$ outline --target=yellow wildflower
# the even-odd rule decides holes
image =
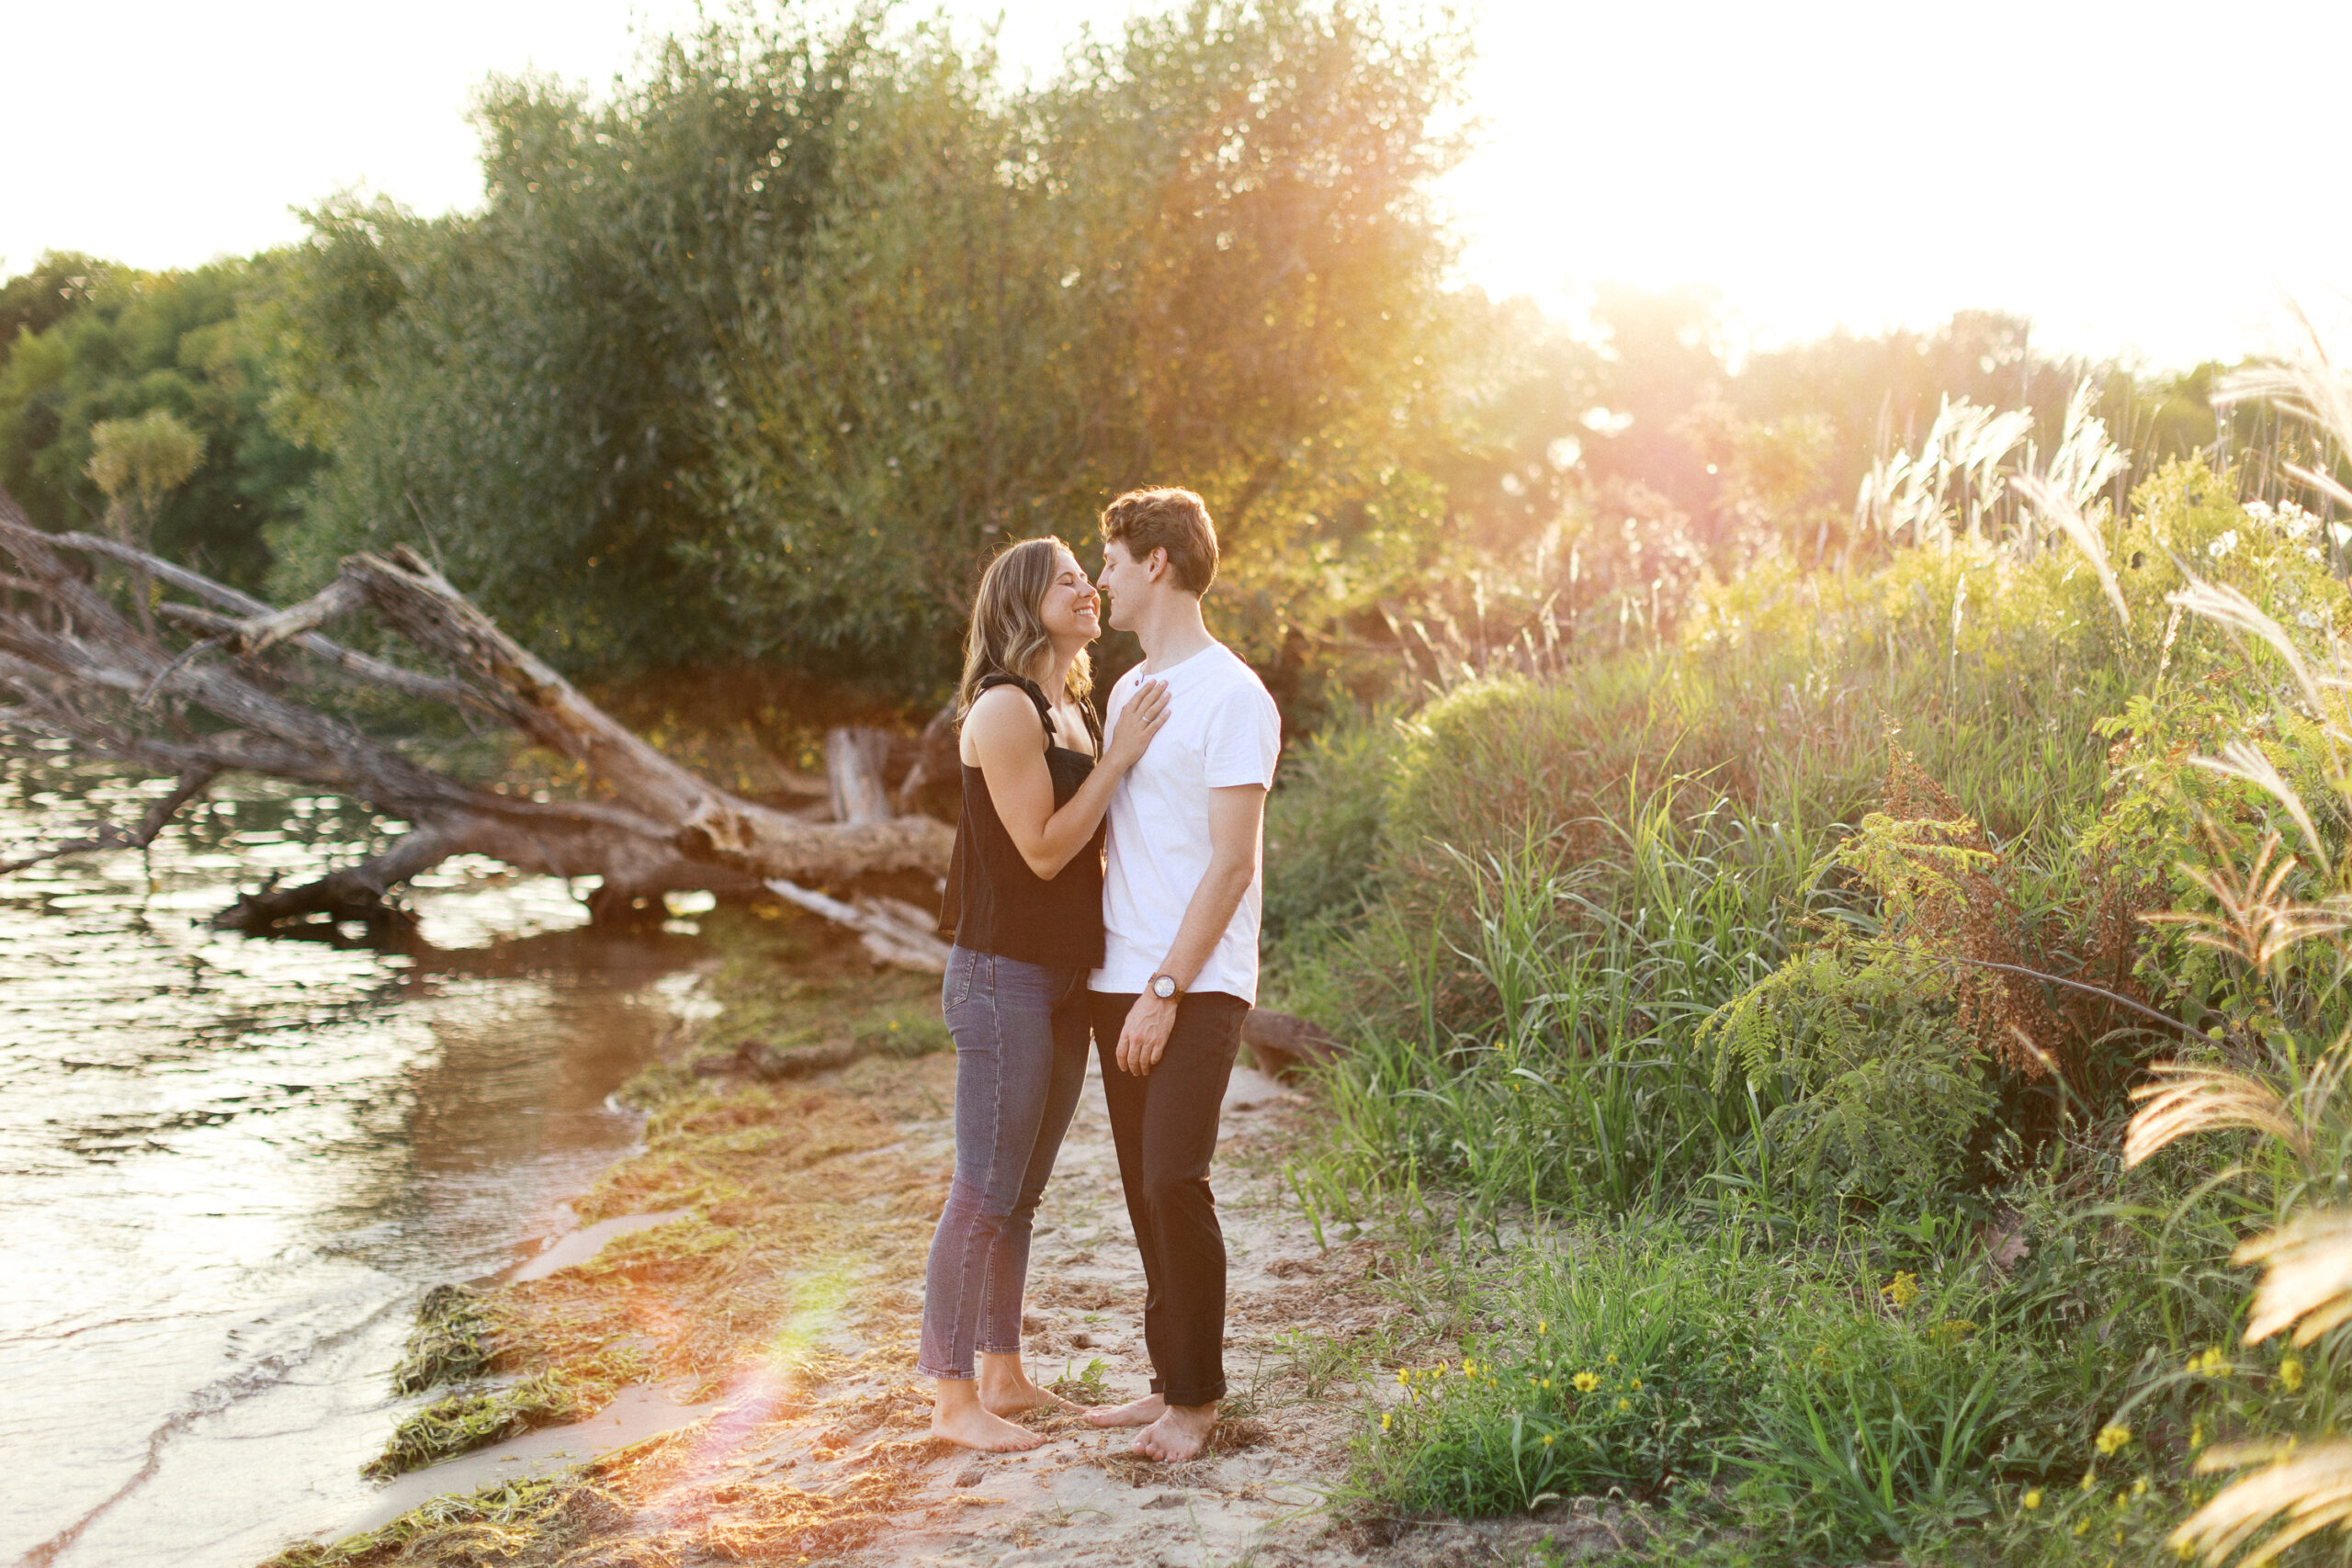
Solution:
[[[1617,1362],[1617,1358],[1613,1352],[1606,1354],[1605,1359],[1605,1365],[1614,1366]]]
[[[2149,1482],[2143,1477],[2135,1481],[2132,1490],[2132,1495],[2135,1498],[2145,1495],[2149,1486]]]
[[[2100,1455],[2111,1455],[2130,1443],[2132,1436],[2129,1428],[2120,1425],[2110,1424],[2102,1427],[2096,1439],[2096,1446]]]
[[[2281,1363],[2278,1371],[2279,1380],[2290,1393],[2298,1391],[2303,1380],[2304,1369],[2299,1358],[2290,1355]]]
[[[2201,1449],[2206,1441],[2207,1436],[2204,1418],[2200,1416],[2193,1421],[2189,1440],[2189,1446],[2193,1451]]]
[[[2187,1370],[2192,1373],[2210,1376],[2226,1375],[2232,1369],[2231,1358],[2218,1346],[2211,1346],[2202,1352],[2190,1358],[2187,1364]]]
[[[1547,1433],[1541,1438],[1542,1446],[1548,1448],[1554,1445],[1555,1436]]]
[[[2072,1533],[2077,1537],[2086,1534],[2093,1520],[2086,1517],[2078,1522]]]
[[[2043,1498],[2041,1491],[2037,1487],[2027,1491],[2021,1498],[2021,1506],[2029,1511],[2037,1510],[2041,1507]]]
[[[1631,1381],[1630,1386],[1632,1390],[1637,1392],[1641,1390],[1643,1386],[1642,1379],[1635,1378]]]
[[[1921,1293],[1915,1272],[1902,1271],[1896,1273],[1882,1289],[1882,1292],[1897,1310],[1906,1309],[1917,1301]]]
[[[1393,1412],[1383,1412],[1380,1423],[1381,1429],[1385,1432],[1391,1429],[1393,1417]]]
[[[1544,1336],[1547,1332],[1548,1325],[1547,1320],[1540,1320],[1536,1331],[1539,1337]]]
[[[1409,1387],[1410,1380],[1408,1369],[1399,1368],[1396,1373],[1396,1381],[1401,1387]]]
[[[1590,1393],[1599,1386],[1601,1381],[1597,1373],[1588,1371],[1577,1373],[1572,1382],[1578,1392]]]
[[[2086,1494],[2090,1493],[2094,1488],[2096,1482],[2096,1468],[2086,1472],[2079,1485],[2079,1490]]]
[[[1616,1403],[1616,1409],[1618,1413],[1626,1413],[1632,1409],[1632,1404],[1629,1399],[1622,1397]]]
[[[1475,1376],[1476,1371],[1476,1364],[1474,1359],[1466,1359],[1461,1371],[1464,1376]]]

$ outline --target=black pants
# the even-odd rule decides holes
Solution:
[[[1114,1055],[1120,1032],[1136,995],[1090,993],[1089,1004],[1126,1204],[1147,1276],[1144,1335],[1154,1371],[1150,1386],[1172,1405],[1195,1406],[1221,1400],[1227,1392],[1222,1359],[1227,1261],[1207,1177],[1218,1135],[1219,1116],[1250,1003],[1227,994],[1206,992],[1182,997],[1164,1055],[1147,1077],[1120,1069]]]

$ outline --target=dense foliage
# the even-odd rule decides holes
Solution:
[[[1452,242],[1431,208],[1430,181],[1454,157],[1465,40],[1372,6],[1312,0],[1191,0],[1082,44],[1042,84],[1007,86],[987,53],[886,6],[732,14],[650,42],[633,74],[603,98],[545,78],[492,81],[477,104],[487,197],[480,211],[431,219],[344,197],[319,205],[304,243],[253,261],[152,276],[61,253],[0,286],[0,478],[48,527],[97,520],[91,429],[162,409],[203,439],[201,465],[155,512],[159,547],[282,595],[313,588],[350,549],[409,541],[567,671],[602,680],[710,671],[918,708],[945,687],[962,605],[979,560],[1002,538],[1047,529],[1082,539],[1107,495],[1138,482],[1187,482],[1208,495],[1230,548],[1218,614],[1303,728],[1341,686],[1371,691],[1398,648],[1437,674],[1451,650],[1541,635],[1589,652],[1664,636],[1710,581],[1772,558],[1814,566],[1872,547],[1854,502],[1886,455],[1936,432],[2058,446],[2078,367],[2036,353],[2022,321],[1965,311],[1943,327],[1730,356],[1704,297],[1602,289],[1579,330],[1448,285]],[[2206,370],[2171,382],[2094,370],[2094,406],[2133,454],[2111,495],[2220,434],[2260,461],[2310,457],[2255,409],[2215,425]],[[2247,470],[2274,497],[2284,472]]]
[[[323,210],[295,271],[301,427],[338,456],[280,561],[288,587],[314,580],[345,549],[424,529],[451,571],[536,640],[580,661],[616,665],[751,659],[927,692],[948,669],[974,565],[996,539],[1053,528],[1078,535],[1111,492],[1174,475],[1207,493],[1223,521],[1251,635],[1373,592],[1432,538],[1425,475],[1408,459],[1438,426],[1451,309],[1436,287],[1445,251],[1421,193],[1446,154],[1427,129],[1454,69],[1442,39],[1383,33],[1349,12],[1278,5],[1151,17],[1080,53],[1048,88],[1009,94],[936,31],[886,32],[871,12],[837,26],[720,24],[659,46],[642,83],[603,106],[541,81],[498,84],[481,104],[491,199],[480,217],[428,222],[348,206]]]
[[[0,359],[0,481],[40,525],[61,529],[96,525],[106,513],[105,492],[89,473],[96,425],[158,412],[174,416],[200,437],[204,454],[192,474],[157,504],[149,537],[161,551],[238,584],[258,588],[268,571],[268,531],[296,516],[299,491],[319,460],[273,423],[266,410],[278,378],[276,350],[248,305],[277,288],[284,269],[280,258],[213,264],[189,272],[150,274],[99,266],[85,257],[53,256],[0,289],[0,328],[11,329],[5,359]]]
[[[2246,477],[2177,459],[2141,481],[2123,513],[2095,509],[2079,545],[2028,515],[2000,543],[1965,536],[1957,497],[1925,547],[1883,548],[1875,569],[1804,572],[1786,558],[1702,592],[1675,641],[1616,657],[1469,672],[1418,708],[1366,713],[1317,737],[1272,803],[1269,852],[1282,1001],[1348,1023],[1353,1053],[1327,1077],[1336,1123],[1295,1180],[1316,1223],[1427,1214],[1453,1234],[1532,1224],[1501,1273],[1461,1276],[1462,1361],[1406,1363],[1364,1445],[1359,1484],[1406,1511],[1511,1512],[1613,1487],[1660,1505],[1658,1542],[1747,1561],[1852,1561],[1857,1554],[2070,1561],[2084,1540],[2143,1555],[2178,1528],[2222,1559],[2230,1520],[2258,1529],[2282,1481],[2224,1495],[2197,1466],[2233,1441],[2330,1430],[2352,1374],[2340,1328],[2293,1348],[2246,1329],[2250,1282],[2228,1259],[2267,1225],[2308,1251],[2344,1199],[2342,873],[2351,819],[2338,789],[2343,701],[2321,682],[2352,603],[2332,566],[2346,534],[2295,505],[2241,500]],[[2133,1127],[2128,1089],[2171,1084]]]

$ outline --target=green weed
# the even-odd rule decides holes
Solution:
[[[1113,1396],[1107,1380],[1108,1367],[1102,1358],[1090,1358],[1084,1368],[1075,1369],[1074,1358],[1067,1364],[1062,1373],[1047,1384],[1049,1391],[1080,1405],[1093,1406],[1111,1404]]]

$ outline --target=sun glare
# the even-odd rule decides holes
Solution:
[[[2323,71],[2352,43],[2352,10],[2318,5],[2272,5],[2225,29],[2182,7],[2140,7],[2124,28],[2104,6],[1747,7],[1715,4],[1643,7],[1493,0],[1469,17],[1479,55],[1466,85],[1473,150],[1439,191],[1459,231],[1463,280],[1570,311],[1596,282],[1712,287],[1734,337],[1777,344],[1829,331],[1927,325],[1969,307],[2025,313],[2050,345],[2176,365],[2276,344],[2282,297],[2324,294],[2323,258],[2344,253],[2352,222],[2298,171],[2340,141]],[[379,191],[425,212],[471,206],[481,195],[465,104],[485,75],[535,70],[598,85],[630,64],[636,34],[689,22],[683,0],[515,0],[488,7],[424,0],[394,29],[276,0],[241,0],[233,28],[218,9],[133,6],[107,62],[109,115],[96,119],[75,107],[87,85],[74,73],[35,73],[0,107],[14,145],[58,145],[49,128],[74,124],[74,152],[19,168],[0,226],[0,264],[21,268],[47,247],[85,249],[149,266],[179,265],[286,242],[300,232],[293,209],[350,186]],[[975,39],[990,27],[1008,77],[1046,77],[1082,28],[1114,33],[1136,8],[1133,0],[1043,0],[1010,9],[961,0],[947,10]],[[27,58],[72,54],[67,12],[33,13],[17,23]],[[135,199],[104,174],[161,163],[171,177],[140,180]],[[2141,236],[2186,225],[2211,243],[2152,246]],[[2233,95],[2232,84],[2261,83],[2258,118]],[[179,89],[193,77],[210,84],[195,113]]]

